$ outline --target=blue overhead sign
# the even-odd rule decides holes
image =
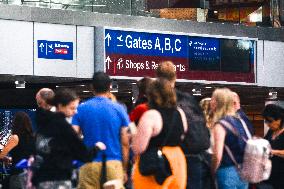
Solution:
[[[38,50],[38,58],[51,59],[74,60],[73,59],[73,42],[69,42],[53,41],[42,40],[38,40],[37,46]]]
[[[106,53],[113,54],[132,54],[147,56],[156,56],[179,57],[187,57],[188,54],[187,49],[188,44],[188,40],[187,36],[170,34],[164,34],[141,32],[115,30],[105,29],[105,41]]]
[[[253,64],[255,63],[254,56],[255,44],[253,40],[237,39],[228,39],[209,37],[174,34],[167,34],[151,32],[118,30],[119,29],[104,29],[105,63],[106,73],[112,76],[119,76],[142,77],[146,75],[151,77],[155,77],[155,71],[160,63],[171,60],[174,64],[178,78],[187,79],[220,81],[255,82],[254,69]]]

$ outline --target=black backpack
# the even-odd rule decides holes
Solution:
[[[197,154],[201,152],[202,152],[210,147],[210,134],[209,130],[206,125],[206,121],[202,110],[198,103],[193,96],[189,95],[189,94],[178,91],[177,92],[177,103],[178,105],[185,113],[189,127],[181,146],[185,154]]]

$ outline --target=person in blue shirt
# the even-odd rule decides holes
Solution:
[[[106,181],[118,179],[122,181],[127,177],[126,173],[129,154],[129,137],[127,132],[129,123],[129,118],[126,111],[123,106],[109,99],[111,80],[109,76],[102,72],[95,72],[93,78],[93,88],[95,96],[79,105],[77,111],[72,120],[73,127],[78,133],[82,133],[84,142],[87,147],[99,141],[103,142],[106,146],[106,150],[97,154],[92,163],[87,163],[80,168],[79,175],[79,182],[78,187],[79,189],[90,188],[100,188],[101,186],[100,179],[103,161],[106,159]]]

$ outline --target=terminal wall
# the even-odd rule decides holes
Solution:
[[[275,41],[260,40],[258,41],[257,50],[257,83],[259,86],[280,87],[284,87],[284,63],[283,65],[284,59],[284,43]]]
[[[104,27],[118,27],[122,29],[139,30],[185,34],[190,34],[194,33],[200,35],[230,37],[234,36],[243,38],[247,37],[257,39],[257,43],[256,64],[255,68],[256,74],[256,85],[274,87],[284,87],[284,41],[282,29],[247,27],[227,24],[207,23],[199,23],[188,21],[182,21],[120,15],[77,12],[26,7],[0,5],[0,67],[1,65],[0,74],[27,75],[64,77],[87,78],[91,78],[94,70],[104,71]],[[66,41],[73,43],[73,60],[61,60],[39,59],[37,55],[38,51],[37,40]]]

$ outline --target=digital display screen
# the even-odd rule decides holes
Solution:
[[[218,39],[213,38],[195,37],[190,37],[188,42],[189,46],[189,69],[192,70],[196,70],[215,71],[219,71],[220,69],[220,40]]]
[[[254,51],[253,53],[254,46],[254,42],[250,40],[232,39],[220,39],[216,38],[196,37],[189,37],[189,70],[198,71],[211,71],[232,72],[247,73],[251,71],[251,66],[254,61]]]

